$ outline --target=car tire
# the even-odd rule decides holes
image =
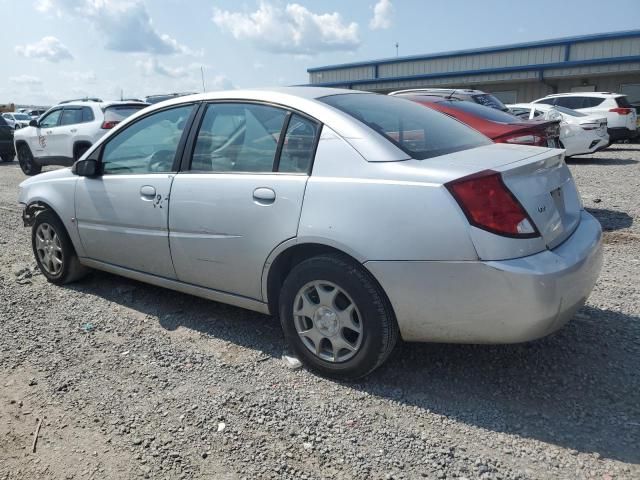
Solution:
[[[279,299],[279,314],[285,337],[290,347],[305,366],[323,375],[341,379],[356,379],[367,375],[380,366],[391,353],[398,339],[398,327],[390,304],[385,294],[369,272],[346,256],[339,254],[325,254],[302,261],[291,270],[282,287]]]
[[[40,173],[42,169],[42,166],[36,163],[31,151],[27,145],[22,144],[18,146],[18,160],[21,168],[24,174],[30,176],[36,175]]]
[[[66,230],[58,216],[52,210],[44,210],[36,216],[32,229],[32,247],[36,261],[41,272],[49,282],[56,284],[65,284],[78,280],[88,273],[89,269],[81,264]]]
[[[5,152],[0,154],[0,159],[3,163],[4,162],[8,163],[13,161],[15,157],[15,154],[12,152]]]

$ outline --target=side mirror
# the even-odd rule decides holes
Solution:
[[[31,121],[30,119],[29,126],[34,127],[38,127],[38,121],[36,119],[32,119]]]
[[[100,171],[99,164],[97,160],[91,159],[86,159],[75,162],[72,168],[72,173],[73,173],[79,176],[90,177],[94,177],[99,175]]]

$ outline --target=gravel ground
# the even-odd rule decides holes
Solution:
[[[282,359],[284,343],[277,319],[97,272],[79,283],[60,288],[47,283],[36,270],[27,229],[23,228],[15,201],[17,184],[24,178],[16,164],[0,164],[0,479],[126,479],[141,478],[236,479],[275,478],[294,479],[443,478],[492,479],[640,479],[640,226],[640,147],[620,144],[606,151],[569,161],[587,207],[601,221],[605,230],[605,262],[601,277],[586,307],[560,332],[539,341],[514,346],[400,345],[385,366],[360,383],[348,384],[322,379],[304,370],[290,370]],[[31,452],[37,421],[42,420],[35,453]]]

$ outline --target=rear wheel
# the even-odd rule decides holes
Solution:
[[[280,317],[285,336],[292,349],[306,366],[325,375],[338,378],[355,379],[366,375],[381,365],[392,351],[398,336],[398,328],[390,305],[381,289],[366,270],[345,256],[337,254],[328,254],[307,259],[294,267],[284,282],[280,296]]]
[[[88,269],[80,264],[74,248],[64,226],[58,217],[50,210],[46,210],[37,215],[32,230],[32,248],[39,268],[48,281],[57,284],[69,283],[79,279],[87,273]]]
[[[23,144],[18,146],[18,160],[21,168],[24,174],[30,176],[35,175],[40,173],[43,167],[36,163],[34,158],[28,146]]]

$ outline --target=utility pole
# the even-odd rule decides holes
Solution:
[[[399,55],[399,43],[397,42],[395,43],[396,53],[396,57],[400,56]]]
[[[124,98],[123,90],[121,87],[121,101],[125,99]]]
[[[201,75],[202,83],[203,93],[206,92],[205,82],[204,75],[204,68],[205,67],[201,66]]]

